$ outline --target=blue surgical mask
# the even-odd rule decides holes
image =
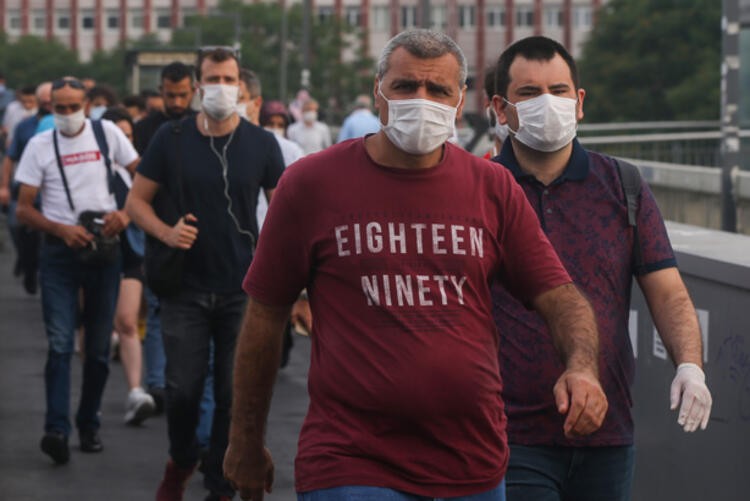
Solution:
[[[107,107],[105,106],[96,106],[92,108],[91,107],[89,114],[89,118],[93,120],[97,120],[101,118],[106,111]]]

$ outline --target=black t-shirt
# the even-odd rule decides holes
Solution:
[[[210,145],[210,138],[199,133],[194,117],[182,120],[180,132],[176,135],[170,123],[164,124],[156,133],[136,171],[159,184],[174,200],[178,200],[174,171],[180,161],[185,205],[182,212],[191,213],[197,217],[198,238],[187,254],[183,284],[207,292],[228,293],[241,291],[241,282],[251,262],[254,242],[257,238],[256,205],[260,189],[271,189],[275,187],[284,169],[282,154],[272,134],[241,119],[225,153],[228,161],[227,177],[231,202],[231,209],[241,229],[252,233],[253,238],[239,232],[228,211],[229,203],[224,193],[225,187],[222,164]],[[231,136],[213,137],[215,151],[221,154]]]
[[[171,117],[162,112],[156,111],[152,112],[146,117],[134,124],[134,146],[140,157],[143,157],[147,147],[159,128],[165,123],[175,119],[179,120],[189,116],[195,116],[194,110],[188,110],[185,114],[180,117]]]

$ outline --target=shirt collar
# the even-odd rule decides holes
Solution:
[[[554,183],[561,183],[568,180],[575,181],[579,181],[585,179],[589,170],[589,156],[576,138],[574,138],[572,143],[573,147],[569,161],[561,176]],[[492,159],[507,167],[516,179],[529,178],[534,177],[529,173],[523,171],[517,160],[511,144],[511,140],[509,137],[504,143],[500,155]]]

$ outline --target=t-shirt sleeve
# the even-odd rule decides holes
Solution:
[[[311,261],[311,249],[302,243],[307,241],[306,229],[310,227],[305,216],[304,190],[299,188],[298,176],[292,174],[283,177],[279,183],[269,208],[252,262],[243,281],[243,288],[248,295],[261,303],[278,306],[292,304],[310,279]]]
[[[15,181],[21,183],[36,187],[40,187],[44,178],[42,166],[39,163],[36,151],[40,148],[38,147],[40,136],[35,136],[28,143],[19,161],[15,174]]]
[[[663,219],[650,188],[646,182],[642,180],[642,187],[640,197],[639,209],[637,217],[637,229],[643,264],[634,269],[634,275],[642,275],[663,269],[677,266],[675,257]]]
[[[112,122],[106,121],[101,122],[107,127],[112,144],[109,146],[111,156],[115,163],[122,166],[127,166],[138,158],[138,154],[131,142],[127,138],[124,133],[117,125]]]
[[[146,149],[140,162],[137,168],[138,173],[160,184],[165,184],[166,180],[166,174],[167,150],[168,146],[171,142],[171,129],[166,123],[154,136]]]
[[[7,152],[8,157],[15,162],[18,162],[20,159],[20,153],[22,148],[21,141],[19,138],[20,136],[18,133],[18,126],[16,126],[10,145]]]
[[[537,296],[547,291],[572,281],[551,244],[542,230],[538,219],[521,188],[503,167],[499,167],[506,176],[505,189],[501,192],[504,199],[501,230],[499,238],[501,256],[499,280],[514,296],[527,305]]]

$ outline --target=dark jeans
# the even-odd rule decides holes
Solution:
[[[166,406],[170,447],[170,455],[178,466],[185,468],[195,465],[199,457],[199,450],[196,437],[196,429],[199,419],[199,410],[209,363],[211,339],[214,346],[214,394],[215,404],[208,456],[202,468],[204,475],[204,485],[212,493],[231,496],[235,493],[224,478],[222,468],[223,457],[227,446],[230,417],[233,363],[236,341],[247,299],[244,293],[221,295],[184,288],[177,296],[161,299],[161,320],[166,360]]]
[[[446,498],[434,498],[415,495],[382,487],[362,486],[348,486],[317,490],[298,494],[298,501],[444,501],[505,501],[505,489],[503,481],[495,488],[485,492],[472,495]]]
[[[610,447],[534,447],[511,445],[509,466],[506,476],[507,501],[630,501],[631,491],[634,468],[634,446]]]
[[[120,279],[120,262],[107,266],[86,266],[79,263],[75,256],[75,252],[60,241],[45,242],[42,247],[40,275],[43,314],[49,347],[45,371],[45,379],[47,410],[45,420],[45,432],[61,432],[68,437],[71,428],[69,420],[71,373],[71,365],[77,321],[79,290],[83,291],[83,307],[82,324],[85,330],[83,376],[80,401],[76,418],[76,427],[80,430],[97,430],[100,425],[98,414],[109,370],[108,366],[111,334],[114,314]]]

